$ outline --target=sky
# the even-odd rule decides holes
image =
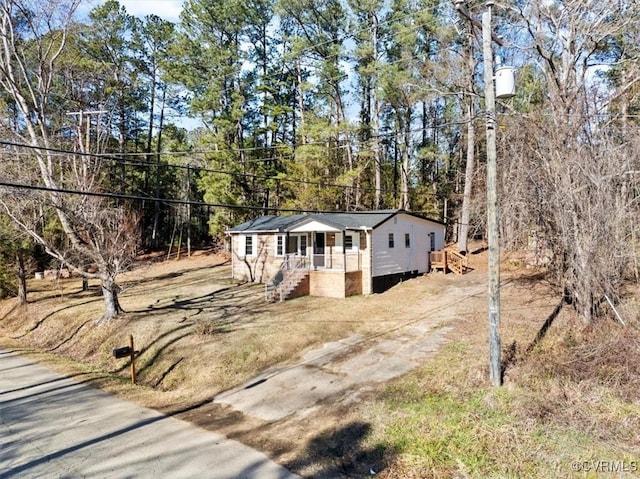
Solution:
[[[147,15],[154,14],[168,21],[177,22],[181,11],[184,0],[119,0],[120,5],[124,6],[129,14],[142,18]],[[83,17],[87,12],[97,5],[103,4],[105,0],[86,0],[81,2],[78,12]]]
[[[143,17],[150,14],[154,14],[168,21],[177,22],[179,19],[179,15],[182,9],[183,0],[119,0],[119,3],[124,6],[129,14],[136,16]]]

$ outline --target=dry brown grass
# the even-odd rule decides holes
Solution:
[[[483,253],[470,256],[473,272],[463,277],[435,274],[400,284],[384,294],[336,300],[324,298],[302,298],[279,304],[264,303],[261,286],[233,283],[224,257],[210,255],[145,265],[127,276],[121,300],[128,313],[105,327],[96,327],[92,321],[100,316],[101,302],[96,289],[82,293],[79,279],[57,283],[31,282],[30,305],[19,309],[11,299],[0,303],[0,333],[41,360],[54,361],[54,367],[91,377],[100,386],[151,407],[167,411],[184,410],[180,417],[219,431],[262,450],[307,478],[367,477],[371,468],[384,478],[515,477],[584,477],[570,469],[571,460],[637,460],[640,455],[639,303],[637,291],[631,291],[621,309],[627,328],[610,319],[584,329],[569,306],[562,306],[542,336],[541,329],[561,300],[535,270],[523,269],[517,261],[507,258],[503,273],[501,334],[505,367],[505,386],[496,390],[487,386],[486,295],[482,289],[486,259]],[[259,371],[296,361],[305,349],[358,333],[372,341],[399,326],[425,317],[444,314],[453,330],[446,345],[423,366],[386,385],[368,386],[355,404],[343,405],[338,397],[326,399],[315,412],[267,423],[207,401],[217,393],[246,380]],[[126,344],[133,333],[138,350],[139,387],[129,386],[126,360],[113,360],[111,349]]]
[[[91,284],[90,291],[82,292],[79,278],[55,282],[30,280],[29,305],[16,309],[12,301],[2,302],[2,334],[17,341],[79,362],[126,380],[129,371],[126,360],[114,360],[112,349],[128,344],[130,333],[140,354],[137,359],[138,383],[146,389],[145,400],[155,407],[175,407],[210,398],[221,391],[238,384],[265,369],[295,360],[305,349],[357,333],[374,334],[401,321],[392,304],[383,304],[364,297],[349,298],[339,302],[326,298],[303,298],[279,304],[265,303],[262,285],[240,284],[230,279],[230,269],[227,258],[214,255],[199,255],[193,258],[144,264],[124,277],[120,300],[127,313],[103,326],[97,326],[93,321],[101,315],[102,302],[97,284]]]
[[[572,461],[614,461],[627,467],[614,477],[635,477],[640,467],[640,338],[638,310],[627,304],[627,326],[623,327],[611,317],[584,329],[569,306],[563,307],[543,337],[538,337],[539,329],[554,310],[554,304],[546,285],[538,279],[521,275],[508,279],[502,293],[503,303],[502,329],[503,357],[506,363],[505,385],[500,390],[487,387],[486,336],[478,333],[478,325],[485,322],[481,312],[456,325],[461,339],[446,348],[430,363],[388,386],[385,391],[385,401],[376,406],[376,438],[403,454],[391,455],[391,463],[381,476],[386,479],[404,477],[442,478],[449,477],[592,477],[572,469]]]

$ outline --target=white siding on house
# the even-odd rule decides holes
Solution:
[[[347,236],[351,237],[352,243],[351,247],[346,249],[346,254],[353,253],[357,253],[360,248],[360,235],[359,231],[347,231],[346,234]],[[335,234],[335,247],[334,251],[337,253],[344,253],[344,245],[345,243],[343,233]]]
[[[428,259],[428,253],[431,248],[431,233],[435,234],[435,249],[443,249],[445,228],[442,224],[405,214],[399,214],[374,229],[372,236],[373,246],[372,273],[373,277],[413,271],[427,272],[429,268]],[[389,234],[393,232],[394,242],[394,248],[389,247]],[[405,237],[409,233],[409,247],[406,246]]]

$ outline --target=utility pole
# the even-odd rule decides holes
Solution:
[[[78,116],[79,120],[78,129],[78,141],[81,153],[86,156],[81,158],[83,179],[84,183],[83,187],[86,186],[88,171],[88,158],[86,155],[90,155],[90,141],[91,137],[90,133],[91,127],[91,115],[99,115],[103,113],[107,113],[107,110],[81,111],[75,112],[68,112],[67,115],[72,116]],[[82,141],[82,133],[83,119],[86,114],[87,118],[85,136],[85,142]],[[89,287],[88,280],[84,275],[82,281],[82,291],[88,291]],[[98,134],[96,140],[96,144],[98,144]],[[86,272],[87,265],[83,268]]]
[[[491,385],[498,386],[502,385],[501,356],[501,348],[499,331],[500,321],[500,287],[499,218],[497,198],[497,162],[496,139],[496,116],[493,63],[491,26],[492,18],[492,7],[494,2],[491,0],[486,2],[486,11],[482,14],[483,52],[485,91],[487,159],[487,222],[488,248],[488,316],[489,338],[489,373]]]
[[[488,319],[489,353],[489,378],[492,386],[500,386],[502,382],[500,334],[499,336],[500,317],[499,220],[497,197],[497,159],[496,136],[496,117],[492,41],[496,41],[501,46],[500,40],[492,34],[492,14],[493,0],[489,0],[485,2],[486,9],[483,13],[481,26],[472,17],[464,6],[465,0],[455,0],[456,10],[470,21],[473,26],[481,27],[482,33],[486,120],[487,177],[486,181],[487,197],[488,274]]]

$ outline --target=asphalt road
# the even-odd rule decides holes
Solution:
[[[242,444],[215,433],[203,430],[185,422],[133,404],[60,375],[28,360],[14,352],[0,350],[0,479],[9,478],[110,478],[233,479],[240,478],[281,479],[298,477],[268,459],[265,455]]]

